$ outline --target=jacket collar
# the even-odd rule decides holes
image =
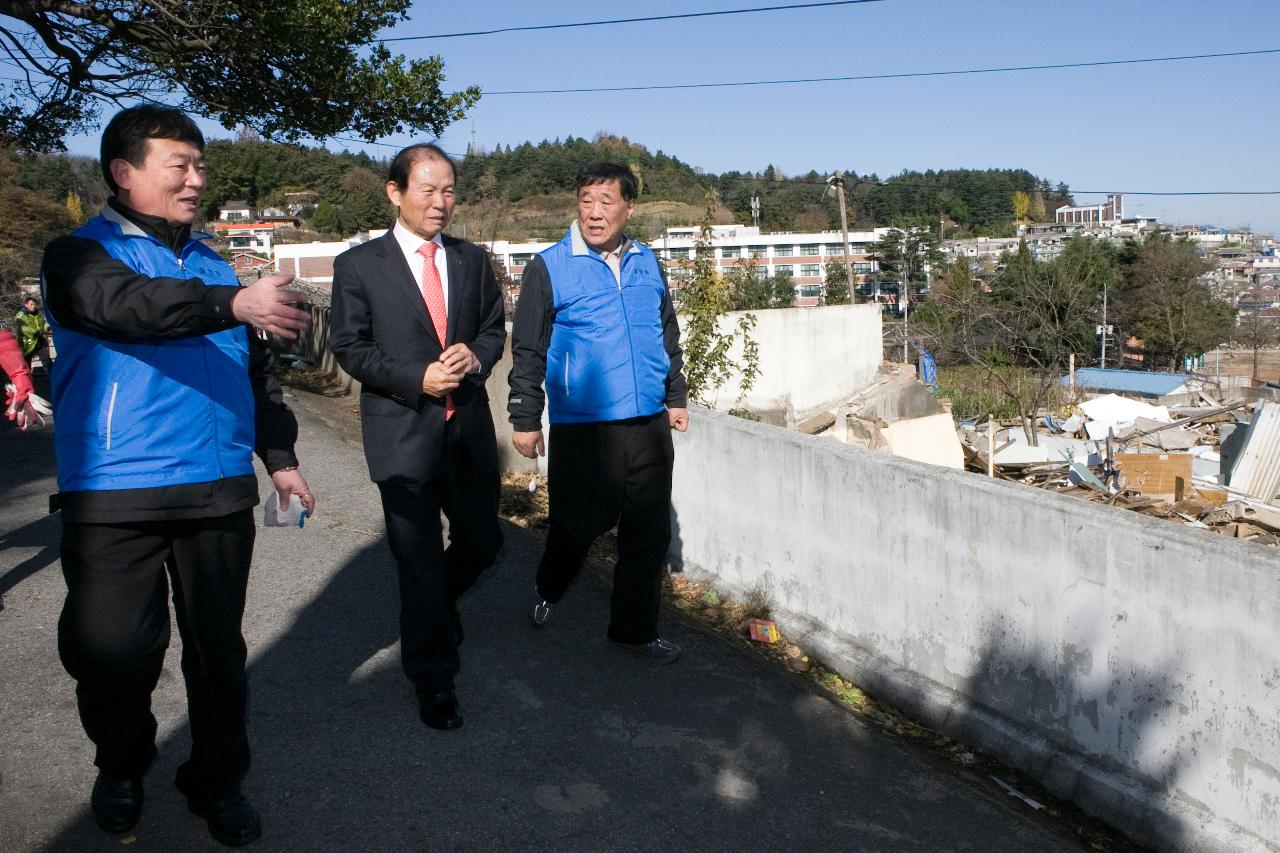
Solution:
[[[600,255],[588,246],[581,234],[578,220],[575,218],[572,222],[568,231],[562,241],[570,247],[571,254],[575,256]],[[627,250],[626,254],[637,254],[641,251],[639,243],[629,237],[624,232],[623,239]]]
[[[190,226],[172,226],[162,218],[143,214],[128,207],[114,198],[110,198],[101,210],[101,216],[106,220],[118,226],[125,236],[136,237],[150,237],[170,248],[177,254],[190,239],[200,240],[211,239],[211,234],[192,230]]]

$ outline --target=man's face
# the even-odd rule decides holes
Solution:
[[[37,305],[36,301],[33,299],[27,299],[24,304],[25,308],[30,312],[35,312]]]
[[[593,249],[600,252],[611,251],[619,244],[625,227],[633,212],[633,204],[624,200],[618,180],[584,185],[578,192],[578,211],[579,229],[586,243]]]
[[[455,204],[455,194],[453,170],[449,164],[434,156],[421,156],[415,160],[409,170],[407,186],[403,191],[392,181],[387,183],[387,195],[391,202],[399,208],[399,219],[406,228],[425,240],[431,240],[446,228],[452,216]]]
[[[149,139],[142,166],[135,166],[122,159],[113,160],[111,164],[112,175],[119,188],[118,195],[121,201],[139,213],[160,217],[175,225],[191,224],[196,217],[206,183],[204,157],[200,149],[188,142],[169,139]]]

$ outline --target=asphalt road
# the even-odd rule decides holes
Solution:
[[[322,503],[306,529],[259,529],[245,630],[251,655],[253,769],[245,788],[264,816],[261,851],[747,851],[1056,851],[1085,849],[1061,826],[1046,821],[972,772],[949,767],[865,724],[794,679],[668,613],[664,630],[686,653],[671,667],[654,667],[618,651],[606,641],[607,579],[587,573],[543,633],[528,627],[525,615],[539,540],[508,524],[504,556],[461,605],[467,631],[459,689],[467,724],[456,732],[428,731],[417,719],[413,693],[399,670],[394,569],[383,539],[380,508],[358,447],[303,409],[299,449],[303,468]],[[0,435],[0,808],[0,851],[175,851],[219,849],[170,783],[189,746],[177,648],[171,649],[153,703],[160,725],[158,757],[146,779],[148,800],[139,826],[125,839],[100,833],[88,812],[87,797],[96,772],[76,715],[73,686],[56,657],[56,624],[64,589],[57,557],[60,520],[45,514],[46,496],[54,490],[51,433],[4,430]]]

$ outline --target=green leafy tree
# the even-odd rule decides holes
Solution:
[[[912,305],[918,304],[922,294],[928,283],[928,270],[940,267],[944,261],[937,238],[931,228],[921,225],[910,225],[892,228],[871,248],[871,256],[878,262],[879,270],[876,274],[880,282],[901,293],[904,283],[909,290],[909,300]]]
[[[791,308],[795,306],[797,296],[796,287],[789,272],[775,273],[772,279],[772,294],[771,303],[773,308]]]
[[[96,122],[99,102],[165,98],[180,92],[184,109],[213,118],[229,130],[245,124],[267,138],[324,138],[350,132],[368,141],[407,131],[438,135],[480,99],[478,87],[444,93],[444,63],[438,55],[409,61],[375,41],[379,33],[407,19],[411,0],[294,0],[286,5],[272,0],[150,0],[144,3],[115,0],[75,3],[64,0],[25,0],[0,6],[0,47],[23,79],[10,85],[0,103],[0,137],[23,150],[62,150],[67,136],[90,129]]]
[[[716,269],[712,241],[712,228],[717,202],[714,192],[707,192],[705,211],[696,243],[689,279],[682,291],[681,313],[684,317],[682,344],[690,400],[709,405],[708,395],[737,374],[739,394],[735,406],[741,403],[759,374],[758,346],[750,335],[756,324],[755,314],[746,313],[739,316],[731,331],[721,329],[721,319],[732,308],[732,288]],[[742,360],[735,364],[730,357],[735,340],[742,341]]]
[[[723,276],[730,295],[730,311],[770,309],[773,299],[773,283],[767,275],[767,267],[762,264],[757,254],[749,258],[742,259]]]
[[[1197,255],[1190,241],[1174,240],[1165,233],[1154,233],[1143,242],[1120,290],[1121,311],[1142,341],[1144,352],[1153,363],[1173,371],[1182,369],[1184,357],[1202,354],[1231,339],[1235,329],[1234,310],[1229,303],[1216,297],[1202,276],[1212,268],[1211,264]]]
[[[18,181],[19,161],[11,151],[0,148],[0,322],[8,323],[22,303],[20,287],[26,280],[38,275],[43,248],[48,241],[76,226],[66,205],[20,185]]]
[[[1049,262],[1036,260],[1023,241],[1016,252],[1003,258],[1003,268],[987,291],[972,278],[966,259],[950,264],[930,303],[913,318],[916,332],[924,335],[946,362],[975,365],[981,370],[987,388],[997,390],[1019,414],[1029,443],[1038,443],[1033,421],[1041,408],[1051,401],[1072,355],[1091,352],[1096,345],[1093,326],[1097,301],[1103,285],[1116,274],[1111,257],[1090,239]]]
[[[338,233],[341,229],[339,211],[327,200],[321,200],[317,206],[313,215],[311,225],[314,230],[327,234]]]
[[[824,293],[824,303],[830,305],[842,305],[850,303],[851,291],[846,270],[843,263],[828,263],[826,270]]]
[[[343,198],[341,220],[343,231],[354,232],[390,227],[395,219],[395,212],[386,195],[386,181],[367,169],[358,167],[350,170],[343,180]]]

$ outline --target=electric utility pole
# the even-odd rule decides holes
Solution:
[[[834,174],[827,179],[828,188],[834,186],[838,197],[841,221],[843,241],[844,262],[851,305],[856,303],[856,283],[853,276],[850,254],[850,245],[848,233],[846,200],[844,183],[841,171],[837,169]]]

